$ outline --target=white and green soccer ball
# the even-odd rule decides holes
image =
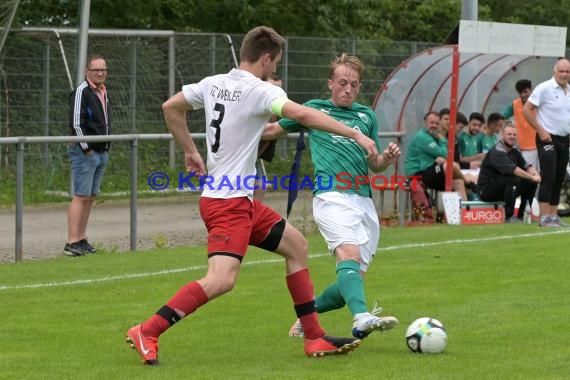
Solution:
[[[440,353],[445,349],[447,342],[447,334],[443,325],[439,320],[427,317],[423,317],[416,320],[410,324],[406,331],[406,342],[408,347],[412,352],[419,353]]]

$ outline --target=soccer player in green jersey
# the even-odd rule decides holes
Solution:
[[[396,162],[401,152],[397,144],[391,143],[376,160],[367,160],[365,153],[353,140],[340,136],[310,129],[308,133],[314,167],[315,183],[313,206],[313,215],[321,233],[327,242],[330,251],[336,258],[336,279],[315,300],[317,312],[321,313],[347,306],[353,317],[353,336],[362,339],[374,331],[390,330],[397,325],[398,320],[390,316],[380,316],[381,308],[375,308],[370,312],[367,305],[363,282],[365,274],[375,254],[379,242],[380,230],[378,216],[371,198],[371,185],[364,179],[369,177],[369,168],[376,172],[384,171],[388,166]],[[375,114],[370,108],[355,102],[360,90],[364,66],[358,57],[347,54],[341,54],[331,62],[328,86],[331,92],[331,98],[327,100],[310,100],[305,105],[321,111],[348,126],[375,140],[379,152],[378,125]],[[278,123],[268,124],[264,133],[264,138],[275,138],[283,134],[300,130],[304,126],[291,119],[282,119]],[[303,330],[298,320],[290,330],[289,336],[304,336]]]

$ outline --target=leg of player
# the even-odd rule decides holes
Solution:
[[[375,308],[370,313],[367,307],[364,289],[364,275],[373,258],[379,243],[380,229],[376,210],[371,198],[344,194],[329,193],[318,195],[313,201],[313,210],[314,218],[329,248],[336,258],[335,279],[315,301],[317,312],[321,313],[341,308],[346,304],[353,317],[353,336],[360,339],[365,337],[373,331],[382,331],[394,328],[398,322],[394,317],[379,317],[382,308]],[[304,336],[300,324],[295,323],[290,330],[289,335],[293,337]]]
[[[366,303],[364,288],[364,281],[365,272],[361,270],[359,262],[359,247],[356,245],[346,244],[338,247],[335,251],[338,262],[336,268],[337,277],[336,282],[327,287],[323,293],[317,297],[315,301],[318,313],[323,313],[332,310],[339,309],[347,305],[353,317],[353,336],[361,339],[367,337],[372,331],[385,331],[397,327],[398,321],[395,317],[389,316],[379,316],[383,309],[376,307],[369,313]],[[301,325],[297,322],[291,328],[288,336],[295,337],[301,337],[305,335]]]
[[[340,291],[336,282],[334,282],[325,289],[321,294],[315,298],[315,304],[317,313],[324,313],[329,311],[343,308],[346,304],[346,303]],[[304,331],[299,319],[297,319],[290,329],[289,333],[289,337],[300,338],[304,338]]]
[[[281,255],[286,259],[287,273],[287,285],[294,303],[296,313],[304,331],[306,355],[316,357],[329,355],[344,354],[358,347],[360,340],[353,338],[339,338],[327,336],[319,324],[314,299],[314,289],[307,266],[308,254],[308,243],[301,233],[290,224],[285,222],[281,238],[275,252]]]
[[[345,301],[353,317],[353,336],[361,339],[364,338],[374,331],[383,331],[393,329],[399,323],[395,317],[374,315],[368,311],[364,289],[364,277],[365,273],[361,268],[361,259],[360,246],[352,244],[343,244],[336,248],[335,253],[337,260],[336,272],[337,276],[336,281],[340,294]]]
[[[241,260],[233,256],[220,255],[209,256],[207,275],[200,280],[191,282],[179,289],[177,293],[149,319],[142,323],[131,328],[127,333],[127,341],[133,349],[136,349],[145,364],[152,365],[158,365],[158,339],[161,334],[183,318],[191,314],[201,306],[213,299],[233,289],[239,273]]]

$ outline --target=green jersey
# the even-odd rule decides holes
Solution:
[[[433,165],[437,157],[447,157],[448,153],[448,142],[446,137],[439,139],[429,133],[426,128],[421,128],[412,138],[408,146],[408,150],[405,159],[405,175],[408,176],[414,175]]]
[[[483,133],[479,133],[476,135],[472,135],[469,133],[461,133],[459,143],[460,152],[463,157],[470,157],[478,154],[482,152],[481,142],[484,135]]]
[[[511,102],[504,111],[503,114],[502,114],[505,119],[510,119],[513,115],[514,117],[514,112],[513,105]]]
[[[498,136],[495,134],[489,135],[483,134],[483,136],[481,140],[481,151],[482,153],[486,153],[495,145],[498,140]]]
[[[371,198],[371,185],[360,180],[357,184],[356,176],[369,176],[368,169],[368,163],[365,150],[352,139],[322,131],[309,128],[308,135],[315,175],[314,188],[314,194],[332,191],[357,194]],[[349,127],[356,129],[376,142],[377,150],[381,150],[378,135],[378,124],[375,114],[370,108],[354,102],[349,108],[340,107],[327,100],[314,99],[305,103],[306,106],[319,110],[325,113]],[[304,126],[293,120],[289,119],[281,119],[279,122],[280,126],[289,132],[299,131]]]

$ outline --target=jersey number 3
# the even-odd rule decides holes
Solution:
[[[216,103],[214,107],[214,111],[217,111],[219,114],[217,119],[212,119],[210,124],[210,128],[211,127],[215,129],[215,139],[214,143],[211,148],[211,152],[215,153],[218,151],[219,147],[220,140],[221,124],[224,117],[225,112],[225,108],[223,104]]]

